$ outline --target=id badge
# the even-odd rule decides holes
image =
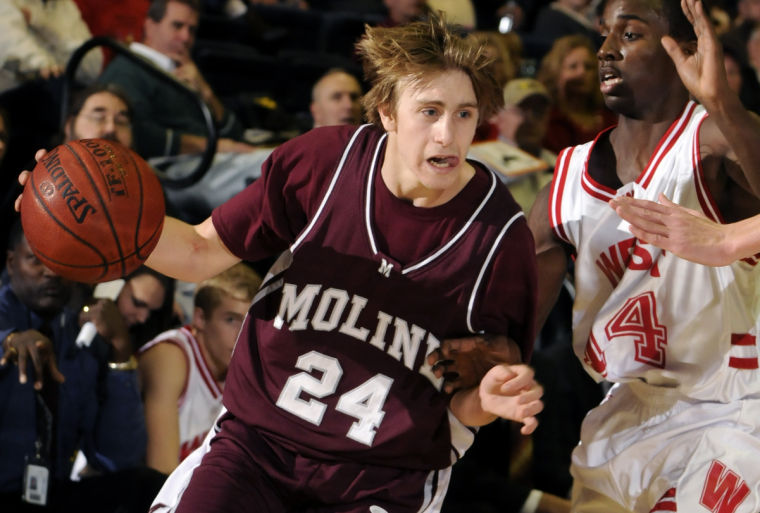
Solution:
[[[23,483],[23,502],[45,506],[47,502],[49,478],[49,470],[38,458],[27,462],[25,467]]]

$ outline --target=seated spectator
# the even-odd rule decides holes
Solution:
[[[45,267],[31,251],[18,218],[12,227],[8,245],[7,266],[9,282],[0,289],[0,409],[0,443],[4,449],[0,462],[0,500],[4,511],[33,511],[22,497],[25,469],[28,462],[36,462],[50,473],[46,497],[40,497],[54,511],[93,511],[93,503],[98,511],[145,511],[146,503],[161,483],[153,474],[140,472],[145,442],[144,424],[139,428],[143,416],[134,368],[128,363],[132,351],[110,345],[106,340],[97,337],[88,348],[78,348],[74,342],[79,329],[77,312],[67,306],[72,284]],[[95,469],[106,473],[102,478],[93,477],[76,484],[69,481],[74,454],[82,449]],[[111,447],[100,442],[110,438],[113,433],[103,433],[119,423],[139,426],[121,431],[122,443],[133,448],[128,460],[110,452]]]
[[[592,0],[557,0],[539,10],[535,23],[532,34],[547,41],[554,41],[562,37],[572,35],[581,35],[589,38],[596,49],[601,41],[592,19],[588,11]]]
[[[310,110],[314,123],[314,127],[330,126],[348,124],[360,124],[362,119],[361,105],[360,101],[362,94],[361,86],[358,80],[351,74],[339,68],[334,68],[326,72],[314,85],[312,89],[312,101],[310,105]]]
[[[229,361],[237,336],[250,304],[261,282],[259,276],[244,263],[239,263],[226,271],[199,284],[195,294],[192,324],[159,335],[140,349],[139,366],[142,383],[148,438],[146,463],[151,467],[166,474],[170,473],[187,455],[200,445],[220,411],[223,385]]]
[[[112,38],[122,43],[127,44],[142,39],[142,26],[149,4],[151,0],[125,0],[106,2],[99,0],[74,0],[79,8],[83,19],[89,28],[93,36],[103,36]],[[110,48],[104,48],[104,64],[109,63],[113,56]]]
[[[249,183],[258,177],[262,158],[256,151],[256,147],[238,140],[242,135],[242,127],[233,113],[225,107],[203,77],[191,57],[200,10],[198,0],[152,0],[145,22],[143,43],[132,43],[129,48],[197,93],[207,103],[214,118],[220,128],[216,155],[210,168],[199,183],[180,189],[166,188],[167,199],[175,214],[185,219],[205,218],[214,207],[241,190]],[[105,83],[114,83],[126,90],[134,110],[135,148],[139,154],[174,178],[185,176],[197,168],[207,143],[205,119],[193,99],[123,56],[116,56],[98,80]]]
[[[127,147],[133,147],[132,113],[128,100],[124,92],[117,86],[113,84],[94,84],[74,95],[63,126],[63,135],[65,140],[75,140],[89,138],[102,138],[116,141]]]
[[[42,0],[7,0],[0,3],[0,92],[17,86],[27,81],[40,78],[46,80],[60,76],[73,52],[92,36],[73,0],[46,1]],[[76,78],[83,82],[92,82],[101,71],[103,55],[99,49],[94,49],[86,55],[79,68]]]
[[[387,27],[392,27],[406,24],[419,19],[426,15],[429,9],[425,0],[383,0],[383,4],[387,10],[387,17],[380,24],[380,26]]]
[[[549,92],[553,102],[547,133],[544,142],[546,148],[557,153],[566,147],[583,143],[593,139],[601,130],[615,123],[617,118],[605,107],[599,88],[596,52],[591,42],[587,37],[579,35],[564,36],[556,41],[547,55],[542,59],[537,79],[542,82]]]
[[[737,93],[743,104],[747,109],[760,114],[760,83],[756,74],[752,67],[745,62],[741,60],[742,52],[736,50],[730,46],[724,46],[723,50],[724,64],[729,85],[733,91]]]
[[[556,160],[556,154],[543,147],[543,142],[548,126],[551,99],[549,93],[542,83],[534,79],[528,78],[518,78],[508,82],[504,89],[504,95],[505,105],[490,120],[497,130],[497,138],[518,147],[527,152],[546,161],[549,167],[553,167]]]

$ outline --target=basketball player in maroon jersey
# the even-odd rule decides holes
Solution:
[[[370,28],[358,46],[372,88],[363,100],[371,125],[318,128],[279,147],[265,163],[262,177],[195,227],[167,217],[160,241],[146,264],[176,277],[195,281],[214,275],[241,260],[255,261],[281,253],[253,302],[236,344],[225,384],[224,411],[204,444],[174,470],[151,511],[220,511],[439,512],[452,465],[472,442],[476,427],[500,416],[523,423],[524,434],[534,431],[542,392],[528,367],[518,363],[530,353],[534,332],[536,282],[532,239],[522,212],[492,170],[466,158],[478,121],[491,115],[503,101],[483,47],[450,29],[442,18],[433,15],[429,20],[393,28]],[[426,358],[445,338],[493,332],[508,337],[511,361],[492,366],[474,387],[446,395]]]

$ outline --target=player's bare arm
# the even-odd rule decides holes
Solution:
[[[146,265],[164,274],[184,281],[197,282],[211,277],[229,268],[240,260],[231,253],[223,243],[217,233],[210,218],[197,225],[192,225],[171,217],[167,217],[164,223],[163,230],[157,245],[146,261]]]
[[[527,435],[533,432],[539,423],[535,417],[544,407],[540,399],[543,394],[543,389],[534,379],[534,371],[526,365],[515,365],[499,364],[491,368],[482,379],[478,387],[457,392],[452,398],[450,406],[452,412],[463,424],[471,426],[481,426],[489,423],[499,417],[522,423],[521,433]]]
[[[714,266],[726,266],[739,259],[752,256],[760,251],[760,215],[734,223],[722,224],[711,221],[700,212],[672,203],[665,195],[660,195],[659,202],[620,196],[610,201],[610,205],[630,226],[631,233],[641,240],[664,249],[693,262]]]
[[[558,239],[553,230],[550,223],[548,208],[551,189],[551,182],[539,192],[528,216],[528,224],[533,234],[535,245],[538,272],[538,295],[537,330],[541,329],[557,299],[561,290],[563,281],[566,275],[569,261],[569,253],[564,243]]]
[[[146,464],[152,468],[168,474],[178,465],[180,453],[180,443],[178,401],[183,391],[188,371],[187,361],[182,349],[173,344],[161,343],[142,353],[139,359],[139,369],[144,399],[145,415],[148,440],[146,451]]]
[[[760,121],[743,107],[737,95],[730,90],[727,80],[720,45],[711,22],[699,0],[683,0],[681,4],[686,16],[692,24],[698,39],[696,49],[682,46],[669,36],[662,37],[662,44],[674,62],[680,78],[691,94],[703,104],[710,116],[703,124],[700,135],[700,149],[708,185],[719,203],[732,207],[739,212],[725,212],[730,216],[734,215],[745,217],[758,212],[758,204],[744,207],[735,203],[732,190],[726,191],[725,175],[737,184],[753,193],[755,197],[760,197],[760,172],[757,168],[760,157]]]

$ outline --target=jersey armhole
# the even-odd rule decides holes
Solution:
[[[574,147],[570,147],[562,150],[557,160],[553,179],[551,183],[551,188],[548,200],[549,202],[548,207],[549,219],[552,229],[557,237],[565,243],[572,244],[564,228],[562,214],[562,200],[566,184],[569,166],[574,149]]]

